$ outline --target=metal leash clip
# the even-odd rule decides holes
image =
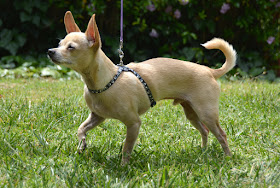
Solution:
[[[123,49],[122,51],[123,46],[123,42],[124,41],[120,40],[120,46],[118,50],[120,59],[120,63],[117,65],[124,66],[123,62],[124,54]]]

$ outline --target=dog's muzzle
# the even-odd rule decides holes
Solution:
[[[48,53],[47,51],[48,55],[50,55],[50,56],[54,54],[55,54],[55,50],[53,49],[48,49]]]
[[[53,49],[48,49],[47,55],[52,59],[53,59],[56,53],[57,52]]]
[[[47,54],[47,55],[54,63],[59,64],[59,60],[58,62],[56,55],[57,57],[56,52],[56,50],[54,49],[48,49]]]

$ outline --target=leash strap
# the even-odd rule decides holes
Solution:
[[[120,41],[123,41],[123,0],[121,0],[121,8],[120,23]]]
[[[124,65],[123,63],[124,53],[122,49],[123,47],[123,0],[121,0],[121,6],[120,21],[120,45],[118,50],[119,52],[120,64],[118,65],[122,66]]]
[[[151,107],[155,106],[156,104],[156,102],[153,97],[152,93],[147,84],[144,80],[137,72],[132,69],[129,68],[125,66],[119,66],[118,72],[117,73],[109,83],[102,89],[97,90],[93,90],[88,88],[89,91],[94,94],[102,93],[103,92],[110,88],[116,81],[119,77],[122,72],[130,72],[134,74],[140,81],[145,89],[150,101]]]

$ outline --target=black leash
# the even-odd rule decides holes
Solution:
[[[125,66],[118,66],[119,68],[117,73],[109,83],[102,89],[97,90],[93,90],[88,88],[89,91],[94,94],[102,93],[103,92],[110,88],[116,81],[119,77],[122,72],[132,72],[140,81],[144,87],[149,98],[151,106],[152,107],[156,105],[156,102],[153,97],[152,93],[147,84],[144,80],[137,72],[132,69],[129,68]]]

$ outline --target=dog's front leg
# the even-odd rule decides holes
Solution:
[[[125,143],[123,149],[122,164],[124,165],[128,163],[135,143],[138,136],[141,123],[141,122],[140,118],[139,120],[134,122],[131,124],[126,124],[127,128],[127,131]]]
[[[86,132],[92,129],[104,121],[105,119],[91,112],[88,118],[82,123],[78,129],[78,137],[79,141],[78,152],[81,153],[83,152],[87,145],[86,142]]]

